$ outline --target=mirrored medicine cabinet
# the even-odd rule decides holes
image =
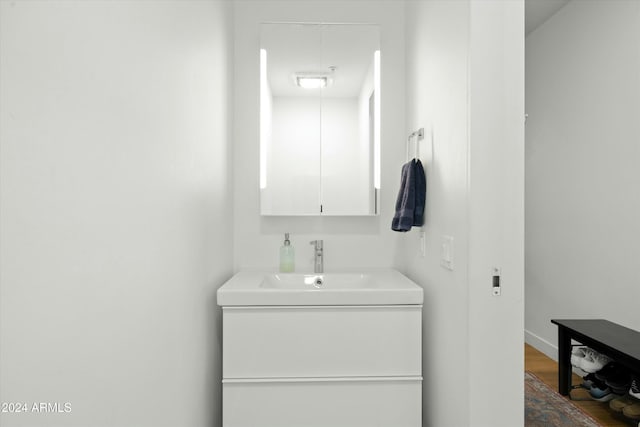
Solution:
[[[267,23],[261,25],[260,56],[260,184],[261,215],[316,216],[377,215],[380,184],[380,75],[379,26],[366,24]]]

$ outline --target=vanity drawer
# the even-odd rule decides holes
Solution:
[[[322,306],[286,307],[223,307],[223,378],[290,378],[390,376],[421,376],[421,315],[422,305],[406,306]]]
[[[245,427],[250,426],[273,427],[370,427],[374,426],[417,427],[421,426],[422,406],[421,380],[406,379],[402,380],[303,381],[253,382],[223,383],[223,427]]]

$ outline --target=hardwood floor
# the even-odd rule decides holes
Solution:
[[[606,403],[597,402],[590,399],[587,391],[583,389],[576,389],[571,392],[572,397],[575,404],[588,413],[601,424],[608,427],[628,427],[635,424],[631,424],[615,416]],[[525,370],[533,373],[548,385],[557,391],[558,387],[558,370],[557,363],[530,345],[525,344]],[[579,376],[574,374],[572,384],[578,384],[583,381]]]

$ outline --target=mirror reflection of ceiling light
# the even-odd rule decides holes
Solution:
[[[318,71],[302,72],[297,72],[292,75],[294,83],[297,86],[304,89],[320,89],[330,87],[332,86],[334,74],[337,67],[335,66],[329,66],[329,72]]]
[[[316,89],[323,88],[327,86],[327,77],[323,76],[313,76],[315,77],[307,76],[296,76],[296,84],[300,87],[306,89]]]

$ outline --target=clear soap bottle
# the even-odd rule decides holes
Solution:
[[[279,272],[293,272],[295,269],[295,255],[294,248],[291,244],[289,238],[289,233],[285,233],[285,239],[283,244],[280,248],[280,265]]]

